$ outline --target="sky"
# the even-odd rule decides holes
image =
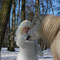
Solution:
[[[59,10],[55,9],[58,7],[60,8],[60,4],[59,2],[58,4],[58,1],[60,2],[60,1],[60,0],[54,0],[52,0],[52,2],[55,7],[53,7],[54,11],[54,14],[57,15],[58,15],[57,12],[60,12],[60,9]],[[60,17],[60,14],[59,15]]]
[[[58,16],[58,14],[57,13],[60,12],[60,0],[51,0],[52,1],[53,11],[54,11],[54,15],[57,15]],[[15,11],[16,11],[16,20],[17,20],[18,7],[19,8],[19,0],[16,1],[16,10]],[[32,3],[31,0],[26,0],[26,6],[30,6]],[[12,21],[11,20],[12,20],[12,12],[13,12],[12,8],[11,8],[11,13],[10,13],[10,24]],[[34,3],[31,8],[32,11],[35,11],[35,7],[33,7],[34,4],[35,4],[35,0],[33,0],[34,1]],[[20,17],[18,18],[18,26],[20,21],[21,22],[21,14],[20,14]],[[22,0],[20,0],[20,13],[21,13],[21,8],[22,7],[21,4],[22,4]],[[48,10],[48,14],[52,15],[52,9],[50,9],[50,11]],[[46,3],[44,2],[44,5],[46,5]],[[29,11],[27,10],[27,13],[29,13]],[[59,8],[57,8],[58,6]],[[42,8],[40,8],[42,10]],[[59,9],[58,11],[57,9]],[[39,0],[42,1],[42,0]],[[41,4],[40,7],[41,7]],[[60,13],[59,16],[60,16]],[[11,24],[10,25],[11,26]],[[43,0],[44,1],[44,0]],[[59,3],[58,2],[59,2]],[[42,13],[42,12],[41,12]]]
[[[53,10],[54,10],[54,15],[60,16],[60,13],[59,12],[60,12],[60,0],[51,0],[52,1]],[[16,10],[15,11],[16,11],[16,20],[17,20],[18,7],[19,8],[19,0],[15,0],[16,1]],[[33,3],[31,2],[32,0],[26,0],[26,6],[30,6]],[[13,12],[12,7],[11,7],[11,13],[10,13],[10,23],[12,22],[11,20],[12,20],[12,12]],[[22,4],[22,0],[20,0],[20,13],[21,13],[21,4]],[[21,14],[20,14],[20,18],[18,18],[18,22],[21,22]],[[30,8],[32,11],[35,11],[35,8],[33,7]],[[52,8],[51,11],[48,11],[48,14],[51,14],[52,15]],[[0,3],[0,8],[1,8],[1,5],[2,3]],[[34,1],[34,4],[33,5],[35,4],[35,0],[33,0]],[[43,4],[46,5],[46,3]],[[28,13],[28,10],[27,10],[27,13]],[[45,0],[43,0],[44,2]],[[42,0],[39,0],[42,1]],[[42,8],[39,8],[42,9]],[[11,24],[10,24],[11,27]],[[46,0],[47,1],[47,0]],[[29,3],[28,3],[29,2]],[[59,2],[59,3],[58,2]],[[41,7],[41,6],[40,7]],[[59,14],[58,14],[59,13]],[[19,25],[19,24],[18,25]]]

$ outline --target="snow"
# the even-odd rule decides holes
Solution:
[[[8,51],[7,52],[7,48],[2,48],[1,53],[1,60],[16,60],[18,52],[19,52],[19,48],[15,48],[15,51],[14,52]],[[50,49],[46,49],[48,50],[44,50],[43,53],[44,54],[43,57],[39,56],[38,55],[38,60],[53,60],[53,57],[51,53]]]

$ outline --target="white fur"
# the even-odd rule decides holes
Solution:
[[[34,17],[33,21],[32,22],[34,25],[32,29],[30,32],[32,33],[32,30],[34,31],[35,37],[39,38],[40,37],[41,37],[41,41],[42,39],[41,44],[42,48],[47,48],[51,47],[52,55],[53,53],[54,60],[60,60],[60,19],[59,21],[60,17],[55,16],[51,15],[53,16],[49,15],[43,15],[38,17],[40,17],[40,18]],[[33,35],[31,34],[29,33],[31,36]],[[41,18],[41,20],[39,19]],[[35,28],[35,29],[34,30],[34,28]],[[45,47],[45,46],[46,46],[47,47]]]
[[[40,24],[40,19],[37,19],[37,17],[34,17],[34,19],[32,21],[33,26],[28,33],[32,38],[33,36],[33,40],[37,40],[40,39],[40,33],[39,33],[41,25]]]
[[[41,56],[42,56],[42,52],[40,48],[39,46],[38,48],[37,40],[33,40],[34,36],[33,37],[32,36],[30,40],[26,40],[26,39],[28,35],[27,33],[24,33],[20,30],[24,27],[27,26],[31,28],[32,28],[32,23],[30,21],[26,20],[22,22],[18,28],[16,32],[16,39],[15,37],[16,41],[16,44],[19,48],[20,46],[20,52],[18,53],[17,60],[38,60],[37,57],[37,53]]]

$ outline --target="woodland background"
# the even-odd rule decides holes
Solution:
[[[38,12],[40,14],[38,15],[43,14],[48,14],[53,15],[60,16],[60,0],[0,0],[0,52],[2,47],[7,47],[7,50],[11,51],[15,51],[15,47],[17,47],[14,40],[15,34],[15,32],[21,21],[26,20],[24,19],[32,20],[33,16],[36,16]]]

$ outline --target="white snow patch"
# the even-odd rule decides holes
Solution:
[[[19,52],[19,48],[15,48],[15,51],[14,52],[8,51],[7,52],[7,48],[2,48],[1,53],[1,60],[16,60],[18,52]],[[38,56],[38,60],[53,60],[53,57],[51,53],[50,49],[46,49],[48,50],[44,50],[43,53],[44,54],[43,57]]]

